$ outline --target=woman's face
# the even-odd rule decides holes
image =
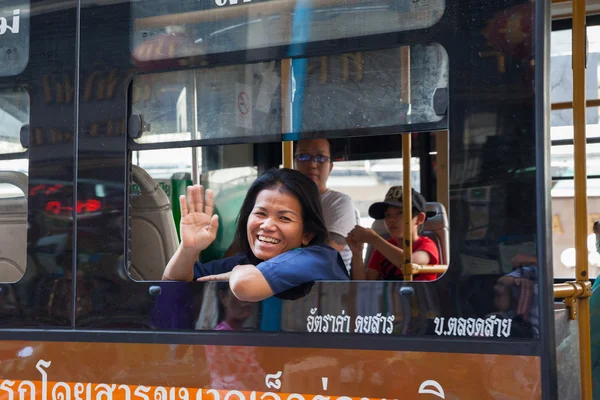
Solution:
[[[277,188],[262,190],[258,195],[253,209],[249,217],[247,225],[247,234],[250,247],[255,256],[262,260],[268,260],[290,250],[304,245],[308,245],[313,235],[305,234],[301,206],[299,201],[292,195]]]

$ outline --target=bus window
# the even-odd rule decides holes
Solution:
[[[0,90],[0,254],[0,282],[15,282],[22,278],[25,272],[27,262],[27,211],[28,191],[28,165],[27,154],[22,152],[27,144],[20,139],[28,140],[29,108],[29,97],[26,91],[22,89],[14,90]],[[21,137],[27,134],[27,139]]]
[[[409,0],[358,2],[347,2],[326,1],[313,4],[314,9],[303,10],[299,2],[285,1],[254,2],[233,0],[216,0],[200,3],[194,1],[158,3],[148,0],[133,3],[132,38],[131,47],[134,58],[140,65],[159,60],[245,50],[304,42],[330,41],[388,32],[410,31],[431,27],[442,17],[445,9],[445,0],[422,0],[417,2]],[[293,27],[302,26],[301,31]]]
[[[573,93],[572,57],[572,30],[566,29],[551,32],[551,70],[550,81],[552,106],[551,117],[551,171],[553,180],[551,192],[552,200],[552,220],[554,277],[560,279],[572,279],[575,273],[574,202],[574,191],[573,123],[572,97]],[[588,256],[590,277],[596,277],[600,272],[600,255],[596,250],[595,237],[592,231],[593,222],[600,219],[600,170],[597,165],[600,158],[600,144],[596,142],[600,136],[600,108],[595,104],[589,103],[586,112],[587,162],[588,226]],[[596,102],[600,97],[600,26],[588,26],[587,30],[589,47],[586,72],[586,98],[588,102]]]
[[[26,91],[20,87],[15,89],[7,90],[0,89],[0,154],[9,154],[20,153],[25,150],[21,136],[22,133],[28,132],[27,124],[29,123],[29,114],[30,110],[29,97]]]
[[[178,197],[186,194],[186,188],[195,181],[214,192],[216,205],[215,212],[219,217],[219,227],[216,239],[201,255],[202,262],[223,258],[232,245],[237,216],[243,199],[250,185],[257,176],[257,168],[252,166],[254,150],[252,145],[210,146],[202,149],[188,148],[137,151],[132,154],[132,177],[129,224],[131,228],[131,257],[128,268],[129,275],[136,280],[160,280],[166,264],[175,251],[180,241],[179,225],[181,216]]]
[[[359,225],[365,228],[373,228],[375,221],[368,212],[370,206],[374,203],[382,200],[391,186],[402,186],[402,158],[388,159],[369,160],[359,161],[336,161],[329,177],[327,184],[328,188],[350,196],[359,216]],[[420,191],[419,158],[411,158],[411,185],[416,191]],[[369,247],[365,245],[363,249],[363,259],[367,262],[372,250],[368,252]]]
[[[20,74],[25,68],[29,59],[29,1],[13,0],[8,0],[3,2],[0,8],[0,76],[12,76]]]
[[[367,214],[370,205],[384,198],[388,189],[393,186],[402,186],[402,158],[384,159],[357,161],[336,161],[328,181],[328,187],[346,194],[350,196],[360,215],[360,226],[370,227],[374,220]],[[419,159],[414,156],[411,160],[411,185],[417,191],[421,192]]]
[[[569,29],[554,31],[551,34],[551,74],[550,78],[551,98],[552,103],[559,103],[572,101],[573,91],[573,85],[572,64],[571,60],[572,52],[572,31]],[[600,63],[600,26],[587,26],[588,49],[589,53],[587,60],[586,77],[586,99],[597,99],[598,95]],[[558,114],[555,110],[552,119],[551,127],[560,126],[557,120],[557,116],[563,113],[567,118],[567,122],[572,119],[572,109],[567,109]],[[590,115],[592,110],[588,109],[588,115]],[[568,123],[564,125],[573,125]]]
[[[444,123],[445,108],[441,111],[434,109],[434,96],[439,88],[447,88],[448,56],[440,44],[410,46],[410,75],[401,66],[403,62],[402,48],[317,57],[307,59],[307,75],[294,77],[295,86],[293,95],[282,99],[281,62],[273,62],[151,74],[136,76],[132,83],[132,113],[140,116],[143,121],[143,130],[136,143],[161,143],[191,140],[246,138],[253,141],[260,137],[278,135],[290,132],[341,131],[355,129],[388,129],[389,133],[407,130],[413,125],[424,123]],[[293,113],[300,113],[303,118],[293,117],[292,126],[282,126],[282,108],[284,103]],[[410,105],[398,97],[401,92],[410,94]]]

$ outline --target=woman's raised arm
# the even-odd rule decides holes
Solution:
[[[218,216],[214,214],[214,202],[213,193],[210,189],[206,191],[206,199],[203,186],[199,185],[196,185],[187,187],[187,196],[180,196],[181,219],[180,224],[180,232],[182,240],[177,250],[167,265],[162,277],[163,280],[178,280],[189,281],[193,279],[193,270],[194,264],[197,260],[201,251],[205,250],[215,239],[218,228]]]

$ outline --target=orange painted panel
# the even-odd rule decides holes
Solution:
[[[4,342],[0,343],[0,400],[249,400],[308,400],[409,399],[541,399],[540,361],[538,357],[525,356],[334,349],[284,348],[237,346],[56,342]],[[35,388],[35,396],[31,396],[33,389],[26,389],[32,384]]]

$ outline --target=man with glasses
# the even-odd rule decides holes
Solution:
[[[329,235],[329,245],[339,251],[346,266],[350,271],[352,254],[345,240],[346,235],[359,223],[359,215],[352,202],[351,198],[347,195],[327,188],[326,184],[333,166],[330,143],[327,139],[315,139],[313,140],[301,140],[295,143],[295,169],[312,179],[319,188],[324,216]]]

